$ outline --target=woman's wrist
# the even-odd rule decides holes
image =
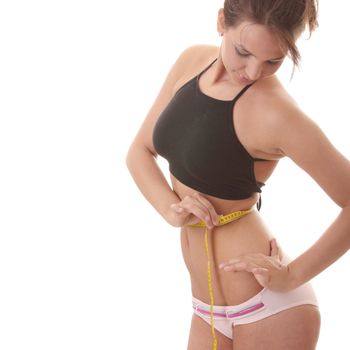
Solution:
[[[177,196],[175,192],[174,193],[174,197],[172,202],[167,202],[167,204],[165,204],[159,212],[166,222],[172,226],[177,227],[182,226],[178,224],[178,216],[174,209],[173,210],[172,205],[180,202],[180,198]]]
[[[291,261],[287,266],[288,270],[289,280],[288,285],[289,283],[289,290],[292,290],[298,287],[304,283],[301,280],[300,275],[299,275],[296,267],[294,261]]]

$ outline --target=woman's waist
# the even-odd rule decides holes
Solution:
[[[260,245],[263,242],[267,242],[272,238],[272,234],[264,223],[261,216],[255,206],[248,208],[237,210],[220,215],[219,225],[209,230],[209,238],[212,242],[215,250],[214,253],[219,253],[220,249],[215,247],[219,244],[229,245],[232,249],[234,247],[241,249],[246,246],[253,248],[256,244]],[[204,243],[204,236],[206,229],[205,223],[202,221],[197,222],[199,223],[184,226],[182,229],[182,234],[187,236],[188,246],[189,249],[196,249],[201,242]]]
[[[234,258],[247,253],[262,253],[268,255],[270,254],[270,242],[272,235],[269,231],[261,218],[260,214],[255,209],[242,217],[227,224],[215,227],[208,231],[209,252],[214,265],[219,264],[224,261]],[[201,271],[207,259],[205,247],[205,227],[196,227],[186,226],[182,228],[181,238],[182,242],[182,250],[185,261],[191,263],[186,265],[188,265],[190,272]]]
[[[232,273],[228,273],[224,272],[218,268],[220,263],[247,253],[262,253],[268,255],[270,254],[270,243],[271,235],[264,224],[258,212],[255,210],[238,220],[222,226],[216,227],[208,232],[209,252],[211,263],[212,282],[215,293],[221,302],[237,302],[258,291],[260,287],[252,275],[246,272]],[[182,251],[185,262],[191,277],[193,294],[198,297],[207,299],[207,263],[208,259],[206,254],[204,234],[205,236],[205,228],[193,227],[184,227],[182,230]]]

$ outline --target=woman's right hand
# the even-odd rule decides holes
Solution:
[[[201,221],[205,221],[206,225],[210,229],[218,225],[219,221],[219,216],[215,210],[212,204],[204,197],[195,191],[193,194],[185,196],[181,201],[177,203],[171,204],[169,212],[168,222],[175,227],[179,227],[190,224],[195,224]]]

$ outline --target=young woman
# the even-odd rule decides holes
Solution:
[[[317,0],[226,0],[223,9],[219,9],[217,30],[222,37],[221,47],[196,46],[186,49],[176,61],[128,152],[127,163],[134,180],[146,198],[169,224],[180,228],[183,256],[191,278],[194,311],[188,346],[188,350],[203,350],[212,348],[241,350],[262,349],[315,350],[320,328],[320,316],[315,295],[309,281],[329,266],[348,250],[350,242],[350,163],[332,145],[320,129],[304,114],[279,82],[275,74],[288,54],[296,65],[300,57],[295,42],[307,25],[311,33],[317,26]],[[293,261],[278,247],[259,213],[261,189],[282,157],[288,157],[308,173],[341,208],[341,214],[314,245]],[[171,176],[171,187],[155,162],[158,154],[168,159]]]

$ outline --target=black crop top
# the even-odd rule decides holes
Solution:
[[[246,85],[232,101],[219,100],[204,94],[199,87],[199,77],[217,60],[214,60],[210,65],[180,88],[160,115],[154,128],[153,135],[153,141],[156,152],[169,161],[169,170],[175,178],[184,184],[200,192],[224,199],[242,199],[249,198],[255,192],[261,192],[262,183],[257,183],[254,172],[254,160],[240,142],[236,134],[233,123],[233,106],[239,98],[251,85]]]

